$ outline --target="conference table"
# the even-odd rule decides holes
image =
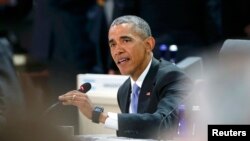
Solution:
[[[133,140],[138,141],[155,141],[157,140],[149,139],[137,139],[122,137],[117,137],[116,135],[110,134],[96,134],[94,135],[78,135],[74,136],[74,141],[129,141]]]
[[[122,137],[117,137],[116,135],[112,134],[94,134],[90,135],[75,135],[74,137],[74,141],[157,141],[159,140],[151,139],[138,139]],[[206,140],[206,137],[175,137],[174,139],[170,140],[163,140],[166,141],[202,141]],[[163,141],[162,139],[161,141]]]
[[[74,141],[157,141],[159,140],[149,139],[138,139],[122,137],[118,137],[114,134],[92,134],[90,135],[75,135],[74,137]],[[166,141],[202,141],[207,140],[207,138],[205,135],[204,137],[200,136],[195,136],[197,137],[175,137],[174,139],[170,140],[163,140]],[[161,141],[163,141],[162,139]]]

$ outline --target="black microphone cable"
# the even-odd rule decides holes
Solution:
[[[87,93],[91,88],[91,84],[87,82],[87,83],[82,84],[78,90],[79,91],[83,93]],[[45,116],[46,115],[53,109],[60,104],[62,103],[59,101],[53,104],[48,108],[46,110],[43,115]]]

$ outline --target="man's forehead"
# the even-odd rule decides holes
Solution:
[[[122,23],[124,24],[115,25],[111,27],[110,26],[109,34],[109,38],[115,38],[113,37],[117,38],[117,37],[121,38],[126,36],[130,37],[135,36],[139,36],[139,35],[136,31],[133,25],[129,23]]]
[[[122,32],[126,31],[130,32],[128,31],[134,31],[132,30],[134,27],[132,24],[128,23],[121,23],[123,24],[114,25],[110,27],[109,32],[115,32],[124,31]]]

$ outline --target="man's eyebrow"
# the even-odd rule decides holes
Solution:
[[[122,36],[119,38],[124,39],[131,39],[131,37],[129,36]]]
[[[120,39],[132,39],[132,37],[124,35],[125,36],[121,36]],[[114,39],[110,39],[109,42],[110,43],[114,42]]]

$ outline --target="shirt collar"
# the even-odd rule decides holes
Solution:
[[[143,72],[139,77],[137,80],[138,81],[134,81],[130,76],[131,84],[131,88],[132,88],[134,83],[136,83],[141,89],[142,85],[142,84],[148,72],[152,62],[152,59],[151,59],[146,68]]]

